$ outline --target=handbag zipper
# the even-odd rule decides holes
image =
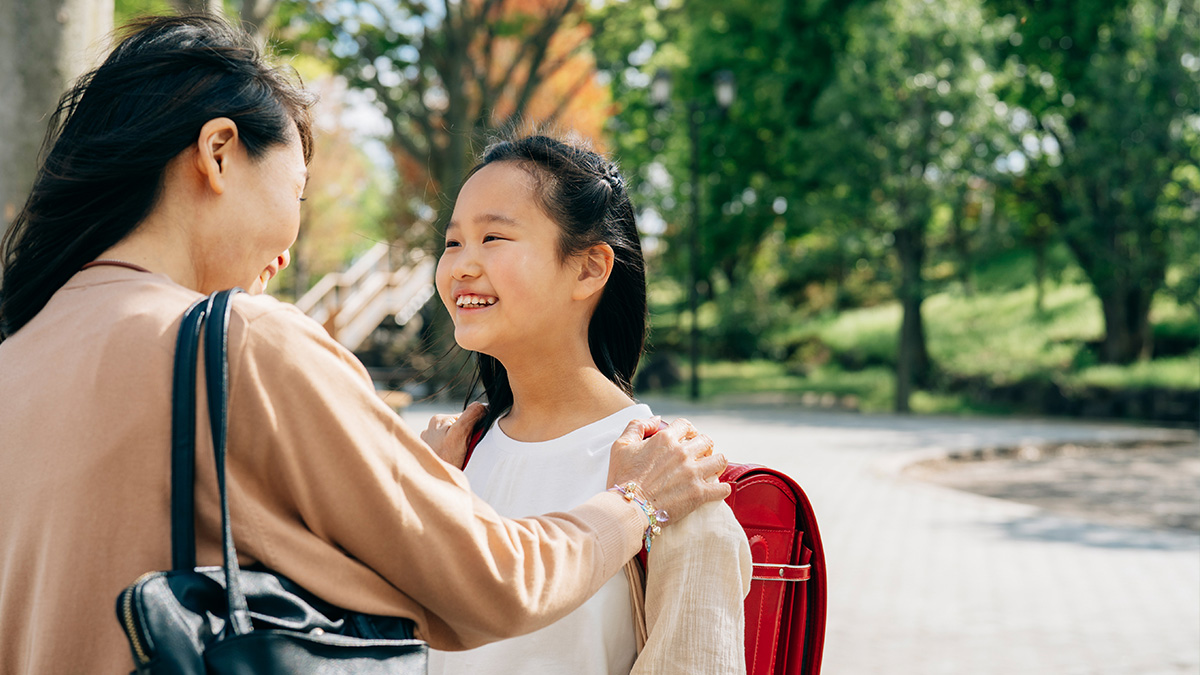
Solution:
[[[129,636],[131,645],[139,662],[138,666],[147,664],[150,659],[146,650],[142,643],[133,612],[133,598],[135,589],[140,582],[153,573],[148,573],[143,575],[124,591],[124,595],[122,600],[124,625],[126,631]]]

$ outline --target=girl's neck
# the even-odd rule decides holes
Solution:
[[[589,355],[584,358],[573,359],[565,363],[557,359],[540,359],[526,367],[517,366],[511,369],[505,364],[514,400],[513,408],[499,423],[505,434],[518,441],[535,442],[554,439],[613,414],[633,404],[632,399],[600,372]]]

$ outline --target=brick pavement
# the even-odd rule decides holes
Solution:
[[[830,578],[828,631],[823,672],[827,675],[981,675],[1004,674],[1171,675],[1200,672],[1200,535],[1102,525],[1053,515],[1030,506],[968,494],[901,476],[898,468],[918,457],[964,449],[1038,442],[1094,441],[1107,442],[1176,437],[1182,432],[1143,427],[1034,420],[937,418],[825,413],[774,407],[723,409],[652,400],[648,402],[664,417],[687,414],[732,461],[764,463],[788,472],[805,487],[820,519]],[[405,415],[422,428],[432,409],[418,405]]]

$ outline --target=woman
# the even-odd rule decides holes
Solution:
[[[651,416],[650,408],[633,400],[631,380],[644,349],[647,310],[644,263],[631,202],[618,168],[594,152],[540,135],[491,146],[460,190],[436,274],[438,291],[453,319],[457,344],[477,353],[478,372],[489,403],[476,428],[482,435],[464,471],[475,492],[506,516],[570,508],[605,484],[609,466],[606,450],[630,420]],[[648,632],[639,640],[642,595],[640,574],[614,576],[583,606],[552,625],[530,634],[465,652],[431,654],[431,674],[500,675],[522,673],[613,675],[633,673],[677,673],[727,675],[745,672],[743,600],[749,588],[751,564],[746,536],[725,503],[707,504],[655,540],[645,539],[649,554],[644,614]],[[459,465],[464,458],[445,454],[446,460]]]
[[[280,255],[296,238],[311,142],[307,94],[262,62],[247,37],[212,18],[147,19],[63,99],[31,195],[5,240],[0,335],[0,673],[129,672],[132,659],[112,610],[118,592],[144,572],[169,568],[169,410],[174,340],[183,310],[203,294],[237,285],[259,290],[288,258]],[[463,649],[540,628],[573,610],[622,567],[638,549],[647,520],[641,510],[612,493],[600,493],[569,513],[507,520],[471,494],[461,471],[443,462],[379,401],[361,364],[294,308],[263,296],[239,295],[230,321],[229,476],[233,530],[244,563],[262,563],[335,604],[354,610],[410,618],[418,636],[443,649]],[[658,507],[680,516],[728,491],[709,481],[725,464],[708,439],[680,420],[643,443],[655,420],[632,423],[612,449],[612,481],[638,481]],[[215,476],[204,430],[197,455],[197,554],[200,564],[220,564]],[[447,449],[463,445],[477,407],[441,439]]]

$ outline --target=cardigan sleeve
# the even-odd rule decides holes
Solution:
[[[324,329],[292,307],[264,299],[238,297],[231,326],[229,463],[234,524],[245,523],[248,554],[331,602],[354,610],[413,617],[419,634],[439,649],[462,649],[535,630],[560,618],[586,600],[628,560],[638,548],[644,516],[618,496],[604,492],[569,512],[514,520],[503,518],[472,493],[460,470],[441,461],[392,410],[380,401],[360,361],[330,338]]]
[[[653,542],[647,565],[645,611],[648,633],[647,639],[630,675],[653,675],[675,673],[706,675],[734,675],[746,673],[744,642],[744,599],[749,590],[753,564],[745,533],[726,504],[720,502],[703,505],[690,515],[666,528]]]

